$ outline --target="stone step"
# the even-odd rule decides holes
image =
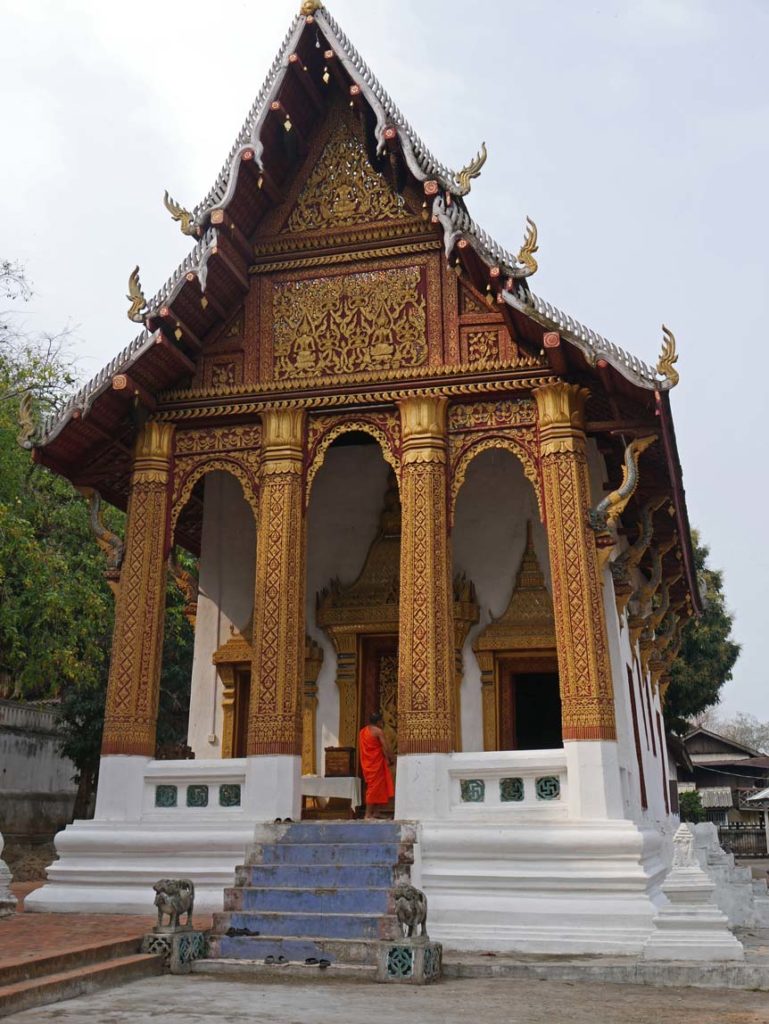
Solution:
[[[346,864],[364,864],[370,866],[413,862],[413,848],[410,844],[390,843],[363,843],[319,844],[282,842],[278,844],[257,844],[250,849],[247,858],[247,866],[255,866],[259,864],[306,864],[313,865]]]
[[[408,865],[380,864],[373,865],[363,864],[354,865],[337,863],[324,865],[314,864],[312,870],[312,885],[318,887],[349,888],[392,887],[408,880]],[[236,868],[235,887],[268,886],[276,888],[302,888],[308,885],[307,866],[294,864],[260,864],[251,866],[244,865]]]
[[[231,937],[221,934],[216,934],[209,937],[209,960],[232,960],[263,963],[268,954],[274,957],[283,956],[290,962],[304,965],[306,958],[326,959],[335,964],[376,965],[378,942],[369,940],[327,938],[315,936],[281,936]]]
[[[282,912],[298,912],[316,914],[329,913],[384,914],[394,912],[390,902],[390,887],[346,887],[342,888],[315,886],[311,888],[283,888],[251,886],[225,890],[224,908],[228,911],[249,912],[269,911]],[[305,885],[315,879],[304,879]]]
[[[222,958],[200,960],[193,963],[193,972],[207,975],[266,979],[273,980],[283,980],[289,978],[305,982],[311,981],[317,983],[336,978],[348,981],[364,981],[369,982],[376,977],[376,963],[358,963],[332,962],[327,968],[321,968],[317,965],[306,965],[303,960],[290,961],[285,965],[266,965],[263,960],[233,959]]]
[[[159,974],[163,972],[163,956],[134,954],[110,959],[103,962],[88,964],[55,973],[38,976],[0,986],[0,1018],[27,1009],[60,1001],[108,987]]]
[[[135,954],[140,950],[141,936],[133,938],[89,944],[84,942],[81,946],[66,951],[23,959],[0,968],[0,986],[5,986],[48,975],[57,974],[77,968]],[[23,955],[24,949],[18,951]]]
[[[220,936],[230,928],[246,928],[260,933],[260,936],[297,937],[361,940],[389,940],[399,936],[399,927],[395,916],[386,914],[326,913],[231,912],[214,915],[213,935]]]
[[[411,841],[415,840],[415,830],[413,825],[405,823],[388,821],[354,821],[352,822],[304,822],[292,824],[282,837],[277,838],[277,842],[304,843],[350,843],[354,844]]]

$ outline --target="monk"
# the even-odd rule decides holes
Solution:
[[[366,785],[366,802],[365,819],[372,819],[376,817],[375,809],[387,804],[394,795],[394,785],[389,766],[395,759],[382,728],[383,715],[376,711],[370,716],[369,723],[361,729],[359,736],[359,750],[360,762]]]

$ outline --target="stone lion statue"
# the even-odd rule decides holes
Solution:
[[[425,894],[413,886],[408,884],[396,887],[393,892],[397,919],[402,929],[405,938],[414,938],[417,927],[420,926],[420,936],[425,939],[429,938],[426,931],[427,909],[427,900]]]
[[[181,926],[181,916],[186,914],[185,926],[191,926],[195,892],[192,880],[185,878],[178,879],[161,879],[152,886],[156,894],[154,903],[158,911],[158,917],[157,928],[177,928]],[[163,925],[163,916],[168,916],[168,925]]]

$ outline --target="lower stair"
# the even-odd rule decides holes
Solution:
[[[417,831],[412,823],[392,821],[302,822],[260,826],[261,840],[248,850],[245,865],[236,869],[235,887],[225,890],[224,913],[216,914],[209,942],[209,960],[195,963],[195,970],[218,970],[235,961],[263,964],[270,959],[305,966],[306,961],[327,961],[332,968],[374,969],[379,941],[399,939],[401,933],[393,907],[392,888],[410,882]]]
[[[141,937],[132,939],[107,942],[61,953],[43,956],[0,968],[0,1018],[23,1010],[57,1002],[130,981],[163,973],[163,957],[138,953]]]

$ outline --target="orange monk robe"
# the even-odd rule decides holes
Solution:
[[[359,735],[359,752],[361,768],[366,782],[366,792],[365,801],[367,805],[380,805],[387,804],[394,795],[394,786],[389,766],[381,742],[378,737],[372,734],[368,726],[364,726]]]

